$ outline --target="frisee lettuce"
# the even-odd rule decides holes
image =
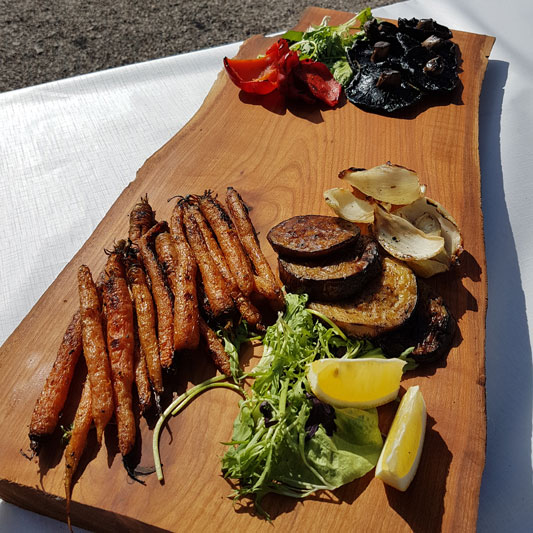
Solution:
[[[300,32],[292,30],[285,33],[282,37],[292,43],[290,48],[299,52],[300,59],[309,59],[322,62],[327,65],[336,81],[345,87],[353,77],[353,72],[346,57],[346,49],[352,46],[355,40],[364,36],[364,32],[361,29],[365,22],[372,19],[371,9],[367,7],[345,23],[337,26],[329,26],[330,17],[325,17],[319,25],[312,26],[304,32]]]
[[[231,374],[236,383],[247,376],[243,373],[240,363],[240,352],[242,344],[256,340],[260,340],[261,337],[257,335],[251,336],[250,335],[247,322],[243,320],[233,329],[221,329],[217,331],[217,334],[222,340],[225,352],[228,354]]]
[[[307,295],[286,294],[286,312],[279,316],[277,322],[268,328],[263,340],[264,350],[261,360],[250,373],[254,379],[249,396],[240,403],[240,412],[234,423],[232,439],[222,461],[223,476],[239,481],[234,493],[234,498],[251,497],[260,513],[268,516],[261,504],[262,497],[271,492],[299,498],[305,497],[318,490],[327,489],[332,490],[364,475],[375,466],[382,446],[382,437],[378,427],[377,410],[335,409],[335,432],[328,436],[327,424],[319,424],[310,438],[307,424],[312,407],[318,400],[311,395],[307,387],[306,366],[315,359],[329,357],[361,357],[370,351],[380,354],[368,341],[349,339],[336,328],[315,320],[312,312],[306,309]]]

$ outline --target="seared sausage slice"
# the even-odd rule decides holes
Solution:
[[[293,217],[280,223],[269,231],[267,238],[274,250],[281,256],[300,259],[311,259],[321,257],[343,249],[348,249],[357,243],[360,235],[360,229],[356,224],[337,217],[317,215],[303,215]]]

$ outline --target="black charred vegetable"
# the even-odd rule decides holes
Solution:
[[[365,38],[357,40],[347,52],[348,60],[355,74],[353,80],[345,89],[346,96],[353,104],[370,111],[390,113],[406,108],[420,101],[425,95],[449,93],[458,86],[458,65],[459,51],[457,45],[450,40],[452,35],[449,29],[430,19],[398,19],[398,26],[387,22],[379,22],[374,19],[364,24]]]
[[[379,341],[381,348],[388,357],[397,357],[405,350],[414,344],[415,348],[409,356],[416,362],[420,364],[433,363],[446,357],[453,343],[457,327],[455,319],[441,297],[433,293],[429,287],[419,280],[418,285],[418,301],[415,310],[408,321],[401,327],[388,334],[384,335]]]

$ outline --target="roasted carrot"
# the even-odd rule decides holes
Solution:
[[[136,334],[134,350],[134,369],[135,381],[141,415],[150,407],[152,399],[151,388],[148,371],[147,369],[146,358]]]
[[[135,377],[142,413],[151,403],[150,383],[157,395],[163,392],[163,385],[158,342],[156,330],[156,315],[150,285],[137,254],[129,254],[127,269],[127,277],[134,303],[135,311],[135,319],[137,326],[135,352]],[[149,203],[146,195],[134,207],[130,214],[129,238],[134,244],[152,227],[156,224],[155,213]],[[145,377],[147,373],[149,382],[148,388]]]
[[[161,231],[166,229],[166,224],[159,223],[154,226],[138,240],[138,245],[143,264],[150,279],[153,298],[155,303],[157,318],[157,323],[159,350],[160,363],[163,368],[171,367],[173,355],[173,315],[172,300],[165,282],[164,274],[153,250],[150,245],[151,240]]]
[[[66,401],[76,364],[82,351],[82,331],[80,314],[77,310],[66,330],[56,356],[55,361],[35,406],[32,416],[29,430],[30,446],[33,453],[38,454],[42,439],[53,433],[56,427],[62,410]]]
[[[284,305],[284,301],[280,284],[263,254],[257,236],[255,229],[249,216],[248,208],[244,203],[239,193],[233,187],[227,187],[226,202],[230,216],[235,226],[244,249],[250,258],[256,273],[254,279],[256,291],[269,300],[274,307],[280,308]]]
[[[130,214],[129,235],[129,239],[134,243],[156,223],[155,217],[155,213],[149,203],[146,195],[136,204]]]
[[[84,385],[79,403],[76,412],[73,424],[70,438],[65,450],[65,467],[64,482],[66,498],[67,517],[68,527],[72,532],[70,513],[70,507],[72,491],[72,480],[86,445],[88,433],[91,427],[93,420],[91,404],[91,391],[89,379],[87,378]]]
[[[197,284],[197,277],[198,267],[192,251],[186,238],[183,226],[183,207],[182,202],[178,202],[172,212],[170,230],[177,255],[177,265],[176,272],[177,284],[173,287],[174,297],[174,320],[182,320],[182,326],[174,330],[174,344],[176,349],[191,348],[197,347],[200,338],[198,321],[199,315]]]
[[[230,217],[216,197],[210,191],[206,191],[204,195],[194,197],[196,202],[205,218],[215,234],[219,246],[224,256],[228,266],[235,279],[240,290],[246,296],[250,296],[254,288],[254,281],[252,268],[249,260],[243,248],[236,230]]]
[[[196,209],[191,212],[201,232],[209,252],[220,273],[226,282],[228,292],[235,303],[241,315],[250,325],[259,329],[263,329],[261,323],[261,316],[258,310],[246,296],[242,292],[233,274],[214,234],[211,227],[201,211]]]
[[[196,290],[185,293],[182,291],[188,287],[182,285],[182,279],[180,279],[180,261],[178,248],[177,244],[169,232],[163,232],[156,237],[155,245],[158,258],[162,266],[174,296],[174,351],[197,348],[199,340],[198,319],[198,314],[196,298]],[[191,303],[191,311],[184,305]],[[191,279],[195,282],[196,275]],[[190,282],[186,285],[190,287]]]
[[[229,358],[220,339],[217,335],[200,316],[199,324],[200,326],[200,332],[208,350],[209,354],[218,370],[227,376],[231,376],[231,372]]]
[[[188,254],[190,259],[194,261],[194,256],[186,237],[184,226],[184,211],[186,202],[185,199],[180,199],[176,204],[172,212],[170,224],[170,233],[178,245],[179,249]]]
[[[133,307],[125,275],[124,267],[121,257],[121,251],[118,246],[115,251],[110,253],[106,266],[106,279],[103,292],[103,298],[106,311],[107,325],[107,346],[111,368],[115,414],[117,424],[119,449],[122,455],[126,456],[134,446],[136,435],[136,426],[132,403],[132,390],[134,378],[134,328]]]
[[[80,300],[80,310],[82,329],[83,351],[87,366],[91,390],[91,409],[97,432],[97,442],[101,443],[103,432],[113,413],[113,394],[111,378],[111,371],[102,327],[101,308],[96,288],[90,271],[87,266],[81,265],[78,271],[78,285]]]
[[[145,358],[151,384],[155,391],[159,394],[163,392],[163,383],[159,352],[159,348],[156,330],[156,313],[151,292],[148,286],[146,276],[141,264],[136,257],[132,257],[128,263],[127,276],[133,299],[135,305],[137,328],[140,345]]]
[[[66,330],[56,356],[56,359],[35,406],[30,424],[29,435],[32,454],[38,454],[41,441],[48,436],[52,434],[57,426],[61,412],[68,396],[70,386],[77,362],[82,351],[82,335],[81,318],[79,308],[72,318]],[[96,287],[100,303],[104,271],[102,271],[96,282]]]
[[[184,219],[184,223],[187,239],[190,245],[197,263],[202,279],[204,292],[208,300],[210,309],[214,317],[221,317],[227,315],[233,311],[234,307],[233,302],[229,294],[227,285],[214,260],[211,256],[208,248],[201,231],[195,219],[195,212],[199,212],[195,205],[185,204]]]

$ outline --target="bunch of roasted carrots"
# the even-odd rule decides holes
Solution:
[[[83,264],[78,271],[79,310],[73,316],[58,350],[57,357],[34,409],[29,430],[31,454],[38,454],[42,441],[54,432],[65,404],[78,359],[83,354],[87,369],[87,374],[73,423],[70,440],[65,450],[65,486],[69,526],[72,479],[85,448],[89,431],[94,424],[98,445],[102,442],[104,429],[114,414],[117,428],[119,450],[124,458],[133,450],[136,436],[134,397],[138,397],[140,413],[146,412],[154,397],[157,405],[163,390],[163,369],[171,368],[176,352],[197,348],[202,340],[216,367],[223,374],[230,375],[229,359],[215,329],[242,318],[257,331],[265,330],[262,316],[256,305],[258,299],[267,301],[275,311],[284,305],[281,287],[263,254],[247,208],[238,192],[229,186],[223,206],[212,192],[178,198],[169,223],[156,221],[155,213],[145,196],[131,211],[128,240],[119,241],[109,255],[104,269],[95,282],[89,268]],[[138,394],[133,394],[134,383]]]

